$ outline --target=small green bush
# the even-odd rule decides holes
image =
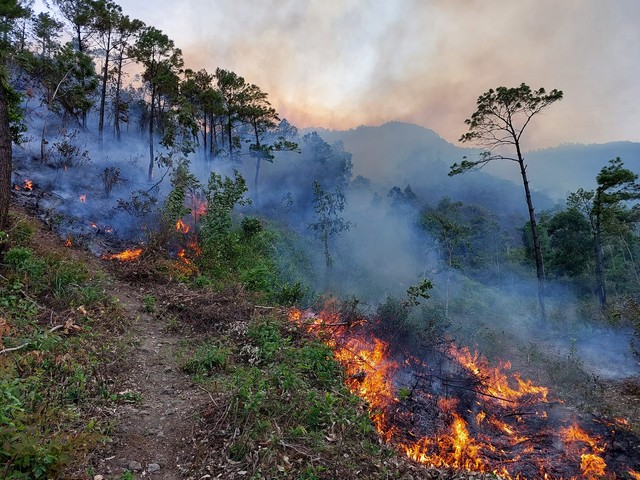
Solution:
[[[186,361],[183,367],[184,371],[193,375],[202,375],[207,374],[216,369],[222,369],[226,366],[228,359],[230,353],[228,349],[221,347],[218,343],[210,342],[199,347],[190,359]]]

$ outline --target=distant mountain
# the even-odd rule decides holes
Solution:
[[[506,215],[526,216],[526,206],[520,181],[502,178],[484,171],[473,172],[453,177],[448,176],[450,165],[461,160],[465,156],[475,156],[479,150],[458,147],[448,142],[433,131],[417,125],[398,122],[391,122],[378,126],[361,126],[352,130],[342,131],[315,129],[327,143],[342,142],[345,150],[353,154],[353,176],[362,175],[379,188],[379,194],[385,195],[392,186],[403,188],[409,184],[418,196],[432,205],[443,197],[479,204]],[[551,208],[554,202],[545,195],[538,194],[535,200],[537,209]]]
[[[332,143],[336,141],[343,142],[345,149],[354,155],[354,175],[362,175],[376,182],[384,182],[397,176],[404,177],[398,167],[406,166],[406,162],[425,160],[429,163],[436,161],[447,161],[451,159],[457,160],[474,150],[459,148],[443,139],[435,131],[413,124],[398,122],[390,122],[379,126],[362,126],[346,131],[339,131],[320,129],[315,129],[327,142]]]
[[[431,201],[446,195],[456,199],[471,201],[525,214],[520,172],[511,162],[492,162],[479,172],[472,172],[451,178],[447,176],[450,165],[461,160],[463,156],[473,157],[478,153],[477,149],[461,148],[446,141],[432,130],[413,124],[398,122],[390,122],[379,126],[361,126],[351,130],[341,131],[315,129],[329,144],[338,141],[343,142],[345,150],[353,154],[354,176],[362,175],[378,185],[387,187],[395,185],[403,187],[409,184],[417,192],[421,192]],[[601,168],[607,164],[608,160],[620,156],[628,168],[640,174],[640,143],[628,142],[613,142],[605,144],[564,144],[556,147],[526,152],[525,157],[530,184],[534,194],[534,202],[538,211],[564,203],[567,194],[580,188],[591,189],[595,187],[595,179]]]

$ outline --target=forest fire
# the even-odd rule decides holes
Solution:
[[[176,230],[181,233],[185,234],[189,232],[190,228],[190,227],[181,220],[178,220],[176,224]]]
[[[200,217],[206,214],[207,204],[206,200],[199,198],[196,194],[191,195],[189,202],[191,209],[191,214],[193,217],[195,223],[197,223]]]
[[[30,179],[25,179],[23,182],[22,188],[17,184],[13,184],[13,190],[16,191],[20,191],[21,189],[24,191],[33,191],[33,183]]]
[[[134,249],[128,249],[122,252],[114,254],[105,255],[104,254],[102,258],[109,260],[114,260],[127,261],[131,261],[139,258],[143,251],[143,248],[136,248]]]
[[[619,475],[640,479],[636,471],[611,459],[609,436],[623,435],[615,427],[626,428],[622,422],[608,422],[604,431],[597,422],[588,427],[575,421],[562,407],[557,411],[558,401],[549,401],[549,390],[512,372],[508,362],[492,367],[483,357],[449,341],[420,356],[407,353],[376,335],[372,324],[343,322],[335,308],[328,306],[320,314],[293,309],[289,313],[289,319],[319,337],[334,350],[334,358],[344,366],[348,388],[368,403],[373,424],[382,438],[414,461],[442,468],[492,473],[506,479],[578,479],[615,478]]]
[[[86,194],[82,194],[79,196],[79,200],[81,203],[85,203],[86,201]]]
[[[70,237],[67,237],[65,243],[65,247],[69,248],[70,247],[72,246],[72,241]]]

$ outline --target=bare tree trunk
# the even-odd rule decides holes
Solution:
[[[109,59],[111,47],[111,33],[109,32],[107,36],[107,41],[104,67],[102,82],[101,97],[100,101],[99,122],[99,138],[101,142],[103,138],[105,110],[106,94],[108,77],[108,73]]]
[[[259,176],[261,159],[260,154],[261,156],[260,148],[259,135],[257,125],[254,121],[253,127],[254,125],[254,130],[257,150],[256,153],[257,153],[255,174],[254,183],[254,192],[255,206],[257,210],[260,206],[259,202],[259,198],[258,181]]]
[[[602,245],[601,222],[600,213],[596,211],[595,219],[594,240],[594,244],[596,264],[596,292],[602,309],[606,308],[607,299],[604,270],[604,262]],[[599,198],[595,200],[599,203]]]
[[[204,146],[203,144],[205,156],[206,158],[207,152],[207,112],[205,111],[203,115],[203,138]]]
[[[530,220],[531,229],[534,245],[534,250],[536,267],[538,284],[538,296],[542,319],[546,321],[545,290],[545,280],[544,265],[538,229],[535,217],[535,212],[532,201],[524,160],[521,154],[519,143],[516,142],[517,155],[524,187]]]
[[[8,111],[8,103],[7,94],[4,87],[4,83],[2,78],[0,78],[0,230],[6,229],[8,222],[8,212],[11,195],[12,152],[12,142]]]
[[[149,144],[150,158],[148,170],[148,179],[150,182],[153,178],[154,162],[154,127],[155,105],[155,85],[152,85],[152,89],[150,107],[149,130]]]
[[[227,125],[227,129],[229,145],[229,156],[231,160],[233,156],[232,135],[232,124],[231,117],[229,117]]]
[[[120,99],[122,76],[123,50],[121,51],[118,61],[118,73],[117,77],[115,97],[114,101],[115,107],[114,126],[117,140],[121,140],[120,121]]]

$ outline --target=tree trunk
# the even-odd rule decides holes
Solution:
[[[84,54],[84,48],[82,40],[81,30],[81,26],[76,25],[76,29],[78,46],[78,50],[80,54]],[[82,128],[86,130],[87,122],[87,110],[83,108],[82,113]],[[81,83],[83,94],[87,95],[86,94],[86,81],[84,73],[81,78]]]
[[[148,179],[150,182],[153,178],[154,162],[154,126],[155,106],[155,102],[156,90],[155,85],[152,85],[151,96],[150,108],[149,125],[149,144],[150,158],[148,172]]]
[[[110,31],[107,35],[107,43],[105,57],[104,69],[101,94],[99,117],[99,138],[101,142],[103,138],[105,110],[106,95],[108,76],[108,71],[109,61],[111,46],[111,34]]]
[[[261,157],[259,137],[257,123],[253,122],[257,151],[256,166],[254,182],[254,190],[255,206],[257,210],[260,206],[259,201],[259,197],[258,182],[260,167]]]
[[[545,279],[544,266],[540,241],[531,195],[529,187],[529,183],[526,172],[526,166],[523,158],[521,154],[519,143],[516,142],[517,155],[524,187],[530,220],[531,229],[534,245],[535,260],[536,266],[538,285],[538,297],[541,310],[542,319],[546,321],[545,290]]]
[[[330,271],[332,269],[333,263],[332,259],[330,254],[328,241],[329,235],[327,231],[325,230],[322,234],[322,238],[325,258],[326,262],[327,271]]]
[[[216,125],[214,117],[212,113],[210,124],[210,150],[211,154],[215,154],[217,149],[216,148],[217,142],[218,144]]]
[[[118,73],[117,77],[115,97],[114,101],[115,107],[115,113],[114,124],[117,141],[121,141],[120,121],[120,98],[122,75],[122,71],[123,55],[124,53],[121,49],[120,55],[118,59]]]
[[[594,244],[596,264],[596,289],[601,308],[606,308],[607,300],[604,271],[604,262],[602,246],[601,229],[601,215],[598,206],[595,215]],[[596,198],[595,202],[599,203],[599,198]]]
[[[229,145],[229,156],[231,160],[233,156],[232,135],[232,124],[231,117],[229,116],[227,125],[227,129]]]
[[[204,149],[205,157],[207,156],[207,135],[208,137],[207,128],[207,113],[208,112],[204,111],[203,116],[203,138],[204,146],[203,144]]]
[[[12,152],[12,141],[9,121],[8,108],[8,101],[2,77],[0,79],[0,230],[4,230],[8,224],[8,212],[11,195]]]
[[[261,158],[259,157],[257,158],[256,159],[256,165],[254,181],[254,190],[255,208],[258,209],[260,205],[259,202],[259,198],[258,181],[260,168]]]

